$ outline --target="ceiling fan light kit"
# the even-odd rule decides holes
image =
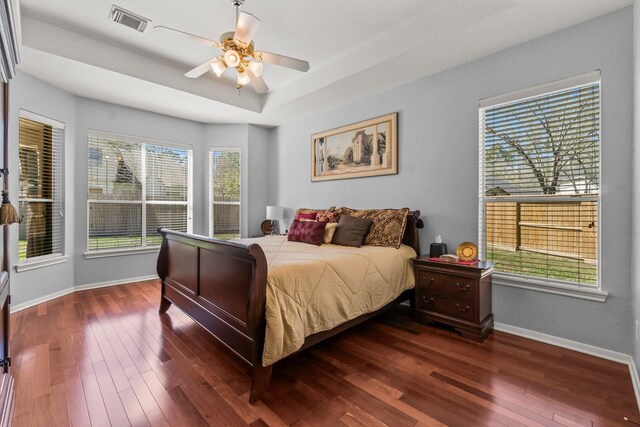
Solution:
[[[198,78],[211,69],[219,79],[228,68],[234,68],[237,74],[236,87],[239,91],[246,85],[252,84],[258,93],[268,92],[268,88],[261,76],[264,68],[263,62],[269,63],[306,72],[309,68],[309,62],[267,52],[254,51],[253,38],[262,22],[252,14],[238,11],[244,0],[232,0],[232,4],[236,9],[236,32],[226,32],[221,35],[219,42],[214,41],[179,30],[164,26],[158,26],[154,28],[174,31],[219,49],[223,51],[223,55],[217,57],[187,72],[185,76],[191,78]]]
[[[220,59],[222,58],[218,58],[212,63],[211,64],[212,69],[216,75],[217,77],[221,77],[224,72],[227,68],[226,64]]]
[[[263,63],[253,61],[249,63],[248,68],[252,73],[254,75],[257,77],[260,77],[264,68]]]
[[[237,68],[240,65],[241,61],[240,54],[233,49],[231,48],[225,52],[224,55],[224,61],[227,67]]]
[[[250,83],[251,81],[250,77],[248,76],[246,72],[242,71],[238,71],[237,78],[237,83],[239,87],[242,87]]]

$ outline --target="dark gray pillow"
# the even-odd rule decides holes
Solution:
[[[332,240],[332,244],[355,247],[360,247],[362,244],[372,224],[371,220],[364,218],[358,218],[347,215],[341,215],[338,222],[334,236]]]

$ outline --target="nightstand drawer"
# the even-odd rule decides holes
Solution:
[[[442,291],[447,293],[465,298],[473,298],[474,292],[474,287],[476,280],[468,277],[437,273],[426,270],[420,269],[418,270],[420,287],[426,291]]]
[[[451,295],[429,292],[420,292],[417,296],[417,309],[431,311],[470,321],[474,321],[474,303],[471,301],[455,297]]]

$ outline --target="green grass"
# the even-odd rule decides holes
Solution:
[[[230,233],[226,234],[218,234],[213,236],[214,238],[223,240],[227,240],[236,239],[240,238],[240,235],[235,233]]]
[[[141,236],[104,236],[102,237],[90,237],[88,246],[89,250],[113,249],[124,248],[141,247]],[[148,245],[151,246],[160,244],[161,239],[158,235],[158,243],[153,242],[153,237],[148,237]]]
[[[115,249],[134,248],[141,247],[141,236],[107,236],[105,237],[89,237],[89,250]],[[19,240],[19,260],[25,260],[27,252],[27,240]],[[158,235],[147,236],[147,246],[159,246],[162,241],[162,237]],[[226,240],[236,239],[241,236],[238,234],[229,233],[216,235],[215,238]]]
[[[126,248],[131,248],[140,247],[141,243],[141,236],[114,236],[108,237],[93,237],[89,238],[89,250],[113,249]],[[19,260],[23,260],[27,258],[27,240],[19,240]],[[162,240],[161,236],[147,236],[147,246],[159,246]]]
[[[532,252],[520,251],[512,251],[488,247],[487,250],[487,260],[496,262],[495,270],[508,273],[520,274],[530,276],[562,280],[579,283],[595,285],[597,282],[597,270],[596,265],[584,262],[584,261],[555,256],[549,256]]]

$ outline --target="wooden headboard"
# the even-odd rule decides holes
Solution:
[[[420,213],[419,209],[414,211],[410,211],[407,218],[407,222],[404,233],[402,241],[403,244],[410,246],[415,250],[418,256],[422,255],[420,251],[419,236],[419,229],[425,227],[420,217]]]

